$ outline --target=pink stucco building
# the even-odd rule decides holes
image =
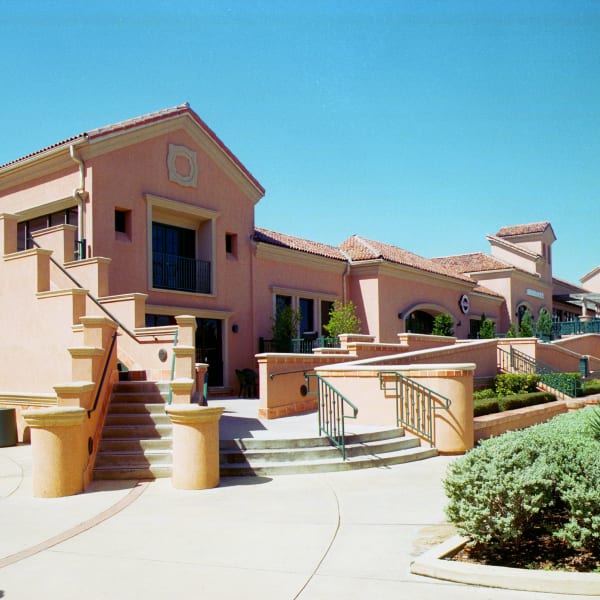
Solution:
[[[0,300],[8,359],[0,369],[0,398],[26,394],[33,405],[37,396],[52,395],[53,384],[72,378],[70,348],[78,345],[82,316],[108,316],[120,326],[118,361],[128,369],[145,369],[158,375],[168,370],[168,356],[176,315],[188,315],[196,319],[195,361],[209,363],[209,386],[213,389],[237,388],[235,369],[255,368],[260,338],[269,339],[277,305],[288,304],[302,311],[298,336],[310,331],[321,335],[334,300],[355,302],[364,332],[382,343],[393,343],[402,332],[429,333],[434,315],[451,314],[457,338],[475,337],[483,314],[493,320],[500,334],[528,308],[536,319],[542,309],[567,319],[596,308],[581,301],[581,294],[599,290],[596,271],[587,276],[588,289],[552,278],[553,227],[547,222],[505,227],[489,237],[490,252],[438,258],[424,258],[395,246],[354,236],[335,247],[256,227],[253,210],[265,189],[187,104],[79,134],[0,167],[0,201],[2,256],[0,263]]]

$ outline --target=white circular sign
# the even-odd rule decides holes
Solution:
[[[467,295],[465,294],[464,294],[460,297],[459,302],[459,306],[463,314],[468,314],[468,313],[470,309],[470,301]]]

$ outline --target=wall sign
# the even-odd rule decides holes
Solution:
[[[470,308],[470,301],[467,295],[465,294],[464,294],[460,296],[459,302],[459,306],[462,313],[466,315],[469,312]]]
[[[538,298],[540,299],[544,299],[544,293],[533,289],[528,288],[527,290],[526,288],[526,295]]]

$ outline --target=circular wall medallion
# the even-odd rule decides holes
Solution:
[[[459,302],[459,306],[463,314],[468,314],[468,313],[470,309],[470,301],[467,295],[465,294],[464,294],[460,296]]]
[[[169,144],[168,151],[167,161],[169,176],[170,180],[186,187],[197,187],[197,157],[196,152],[184,146]]]

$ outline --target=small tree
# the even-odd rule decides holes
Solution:
[[[434,319],[432,333],[433,335],[446,336],[453,336],[454,334],[453,323],[451,315],[445,313],[437,315]]]
[[[504,337],[511,338],[516,338],[517,336],[516,328],[514,322],[511,322],[509,328],[506,333]]]
[[[521,322],[519,326],[519,337],[533,337],[533,321],[531,313],[527,308],[523,315]]]
[[[494,322],[490,319],[486,318],[485,315],[482,315],[482,319],[479,331],[479,339],[493,339],[495,336],[495,327]]]
[[[335,338],[342,334],[347,334],[360,333],[361,323],[360,319],[356,315],[356,308],[352,301],[348,301],[345,305],[340,301],[335,301],[334,305],[329,314],[329,322],[323,326],[329,337]]]
[[[273,322],[272,333],[274,348],[275,352],[290,352],[292,348],[291,340],[297,336],[298,328],[301,318],[300,310],[294,310],[290,305],[284,305],[277,312]]]
[[[539,316],[536,330],[538,335],[540,334],[544,336],[549,337],[552,333],[553,325],[552,318],[549,313],[546,309],[542,309]]]

